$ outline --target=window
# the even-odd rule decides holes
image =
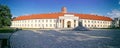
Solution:
[[[96,28],[96,25],[95,26]]]
[[[102,25],[101,26],[102,28]]]
[[[26,27],[26,24],[25,25]]]
[[[84,22],[86,23],[86,19]]]
[[[87,22],[90,23],[90,21]]]
[[[40,28],[40,23],[39,26]]]
[[[93,25],[92,26],[93,28]]]
[[[44,24],[42,24],[43,29],[44,28]]]
[[[86,27],[87,27],[86,23],[85,26]]]
[[[37,22],[37,20],[34,21]]]
[[[44,22],[44,20],[41,21]]]
[[[48,26],[46,23],[46,28]]]
[[[47,22],[48,22],[47,18],[46,21]]]
[[[52,22],[52,19],[50,19],[50,22]]]
[[[90,25],[87,26],[90,27]]]
[[[50,27],[52,27],[52,24],[50,24]]]
[[[96,23],[96,21],[93,22]]]
[[[33,26],[32,23],[31,26]]]
[[[99,24],[99,21],[98,22]]]
[[[99,28],[99,25],[98,26]]]
[[[37,24],[34,25],[37,26]]]
[[[56,22],[56,20],[53,21]]]
[[[74,20],[74,24],[76,21],[77,20]]]
[[[55,23],[54,26],[55,27],[56,27]]]
[[[92,21],[91,21],[92,23],[94,22]]]
[[[109,22],[106,23],[109,24]]]

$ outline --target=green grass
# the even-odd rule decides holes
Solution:
[[[2,27],[4,28],[0,28],[0,33],[11,33],[15,32],[15,29],[7,27]]]

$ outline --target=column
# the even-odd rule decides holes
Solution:
[[[74,27],[76,27],[76,20],[74,20]]]
[[[62,21],[62,26],[64,29],[64,18]]]

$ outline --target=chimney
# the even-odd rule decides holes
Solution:
[[[62,7],[61,12],[62,13],[67,13],[67,8],[66,7]]]

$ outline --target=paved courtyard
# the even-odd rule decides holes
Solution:
[[[50,30],[21,30],[23,31],[19,31],[15,33],[11,36],[10,41],[11,48],[120,48],[120,30],[99,30],[83,31],[66,31]]]

